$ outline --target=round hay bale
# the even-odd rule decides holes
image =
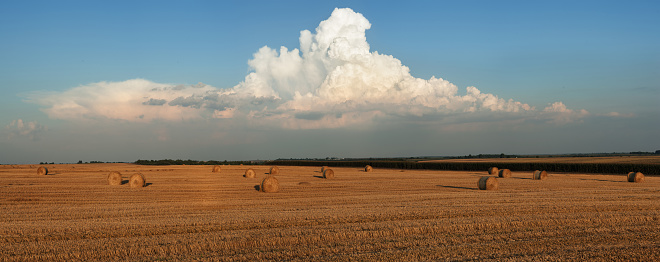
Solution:
[[[480,178],[478,182],[478,186],[480,190],[498,190],[499,188],[499,182],[498,182],[496,177],[490,176],[484,176]]]
[[[499,177],[504,178],[510,178],[511,176],[511,171],[508,169],[503,169],[499,170]]]
[[[135,188],[144,187],[146,184],[146,180],[142,174],[141,173],[137,173],[135,174],[134,174],[130,177],[129,182],[130,187]]]
[[[533,174],[533,179],[536,180],[543,180],[547,179],[547,175],[548,176],[546,171],[535,170]]]
[[[497,176],[499,172],[499,169],[496,167],[490,167],[488,170],[488,174],[490,175]]]
[[[42,166],[40,166],[37,170],[37,174],[40,175],[48,175],[48,169],[46,167]]]
[[[329,166],[322,166],[321,170],[322,174],[328,167]]]
[[[643,174],[640,172],[632,172],[628,174],[628,182],[632,182],[639,183],[644,182],[645,179]]]
[[[276,178],[272,176],[267,176],[269,177],[264,178],[261,183],[259,189],[261,192],[272,193],[278,192],[280,188],[279,186],[279,182]]]
[[[366,165],[364,169],[365,172],[371,172],[373,170],[372,166],[368,165]]]
[[[256,177],[256,173],[252,168],[248,168],[245,172],[244,177],[247,178],[254,178]]]
[[[213,173],[217,173],[221,172],[221,167],[219,165],[215,165],[212,170]]]
[[[334,176],[334,171],[331,169],[326,169],[323,173],[323,177],[327,179],[332,179],[336,176]]]
[[[269,171],[269,175],[278,175],[280,170],[279,169],[277,166],[272,166],[274,167],[271,167]]]
[[[122,181],[122,176],[119,172],[115,171],[111,171],[113,172],[110,172],[107,178],[108,180],[108,184],[111,185],[121,185]]]

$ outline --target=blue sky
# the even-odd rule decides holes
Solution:
[[[180,158],[233,160],[262,158],[344,156],[349,157],[447,155],[490,153],[549,153],[654,151],[659,149],[660,117],[660,4],[653,1],[418,1],[412,3],[373,1],[276,2],[160,1],[4,1],[0,13],[0,163],[103,161],[132,161],[140,159]],[[309,71],[277,73],[294,67],[281,56],[281,47],[301,50],[300,39],[303,29],[315,35],[350,39],[345,54],[365,51],[352,45],[367,39],[370,63],[395,63],[384,69],[377,65],[367,68],[357,60],[317,58],[301,63],[316,69],[323,63],[320,76],[310,81]],[[352,28],[347,19],[367,19],[370,28],[354,32],[318,33],[319,23],[330,18],[335,8],[349,8],[356,13],[338,17],[332,26]],[[394,65],[398,62],[409,70],[391,84],[372,81],[406,70]],[[241,94],[258,86],[261,95],[237,100],[231,90]],[[447,81],[415,86],[411,84],[434,77]],[[251,73],[265,82],[266,87],[246,80]],[[107,107],[94,107],[104,101],[114,104],[118,114]],[[150,93],[146,87],[163,89],[159,94]],[[118,116],[122,112],[135,113],[135,118]],[[147,101],[121,100],[130,95]],[[485,94],[499,99],[495,106]],[[254,55],[268,45],[261,58]],[[479,93],[470,93],[466,88],[475,87]],[[332,71],[340,63],[344,71]],[[193,88],[200,81],[205,87]]]

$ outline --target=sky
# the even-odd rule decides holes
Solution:
[[[130,162],[140,159],[242,160],[288,158],[449,156],[475,154],[544,154],[652,151],[660,150],[660,5],[655,1],[201,1],[27,1],[0,2],[0,165],[47,162],[74,163],[79,161]]]

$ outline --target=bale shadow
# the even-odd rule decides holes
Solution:
[[[450,188],[457,189],[474,190],[478,190],[477,188],[465,187],[453,186],[437,185],[435,186],[439,187]]]
[[[628,183],[628,181],[612,180],[595,179],[592,179],[580,178],[580,180],[586,180],[593,181],[606,182],[623,183]]]
[[[315,175],[312,177],[319,178],[325,178],[321,175]]]
[[[532,178],[520,177],[510,177],[514,179],[527,180],[534,180]]]
[[[129,182],[129,180],[122,180],[120,184],[122,185],[130,183]]]
[[[256,191],[260,191],[260,185],[255,185],[254,188]]]
[[[143,187],[147,187],[153,184],[151,183],[145,183],[145,186]]]
[[[481,173],[469,173],[470,176],[473,177],[491,176],[498,177],[497,175],[492,175],[485,173],[487,174]]]

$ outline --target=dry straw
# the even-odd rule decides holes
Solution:
[[[499,170],[499,177],[504,178],[510,178],[511,176],[511,171],[508,169],[503,169]]]
[[[630,172],[627,176],[627,178],[628,182],[632,182],[639,183],[644,182],[645,178],[643,174],[640,172]]]
[[[499,182],[498,182],[496,177],[488,176],[484,176],[480,178],[478,182],[478,186],[480,190],[498,190],[499,188]]]
[[[135,188],[140,187],[144,187],[146,184],[146,180],[142,174],[141,173],[138,173],[134,174],[130,177],[129,182],[130,187]]]
[[[366,165],[364,170],[366,171],[364,172],[371,172],[373,170],[372,166],[368,165]]]
[[[488,170],[488,174],[490,175],[497,176],[499,172],[499,169],[496,167],[490,167]]]
[[[122,176],[119,172],[115,171],[111,171],[113,172],[110,172],[107,178],[108,180],[108,184],[111,185],[121,185],[122,181]]]
[[[535,170],[533,174],[533,179],[536,180],[546,180],[548,175],[546,171]]]
[[[272,176],[267,176],[269,177],[264,178],[261,183],[259,189],[261,192],[272,193],[278,192],[280,188],[279,186],[279,182],[276,178]]]
[[[42,166],[40,166],[37,170],[37,174],[40,175],[48,175],[48,169],[46,167]]]
[[[269,171],[269,175],[278,175],[280,170],[279,169],[277,166],[272,166],[274,167],[271,167]]]
[[[323,177],[327,179],[331,179],[335,177],[334,175],[334,171],[331,169],[326,169],[323,173]]]
[[[217,173],[221,172],[221,167],[219,165],[215,165],[212,170],[213,173]]]
[[[248,168],[245,172],[244,177],[247,178],[254,178],[256,177],[256,173],[252,168]]]

